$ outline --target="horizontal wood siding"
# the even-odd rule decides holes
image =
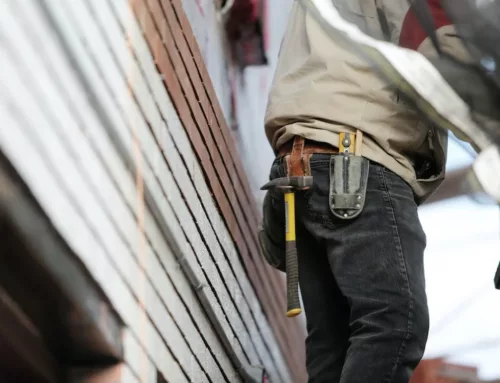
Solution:
[[[286,309],[283,279],[281,275],[262,261],[256,235],[258,222],[260,216],[234,143],[220,107],[189,22],[185,14],[180,0],[133,0],[133,8],[154,57],[158,69],[164,77],[165,83],[188,137],[201,164],[208,184],[224,219],[251,281],[293,374],[295,381],[304,381],[304,329],[300,319],[287,319],[284,315]]]
[[[130,374],[126,381],[156,382],[158,370],[169,382],[240,382],[240,377],[199,298],[203,296],[214,312],[238,359],[247,363],[265,365],[273,382],[303,381],[302,339],[292,321],[285,321],[283,287],[279,276],[264,265],[260,259],[255,235],[258,213],[253,204],[246,180],[202,61],[193,59],[186,70],[185,62],[197,45],[194,40],[186,42],[188,25],[179,3],[169,8],[154,1],[147,2],[161,14],[155,15],[137,1],[132,9],[127,0],[41,0],[35,3],[24,1],[2,2],[0,14],[0,47],[2,54],[0,105],[0,148],[13,164],[56,227],[107,295],[126,325],[124,365]],[[184,53],[179,54],[175,70],[163,42],[157,25],[163,25],[163,33],[172,33],[172,27],[183,25]],[[185,274],[187,264],[193,275]]]

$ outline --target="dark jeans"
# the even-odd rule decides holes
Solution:
[[[426,239],[417,214],[417,208],[411,188],[397,175],[380,165],[371,162],[365,209],[359,217],[348,221],[339,220],[331,213],[328,200],[330,155],[318,154],[311,158],[311,169],[315,184],[311,190],[297,193],[296,198],[300,286],[307,322],[308,335],[306,342],[307,367],[310,383],[328,382],[357,383],[408,382],[414,369],[422,358],[428,335],[429,320],[425,288],[423,257]],[[278,221],[284,215],[283,196],[273,192],[272,205]],[[272,179],[286,175],[281,159],[274,162],[271,172]]]

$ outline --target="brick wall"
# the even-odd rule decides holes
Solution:
[[[170,382],[240,382],[232,356],[244,363],[265,365],[273,382],[304,382],[303,328],[298,320],[286,320],[283,278],[261,261],[256,238],[258,211],[197,44],[180,0],[134,0],[131,4],[125,0],[42,0],[2,2],[0,16],[0,41],[3,59],[0,74],[0,147],[31,190],[49,218],[104,291],[125,324],[122,381],[156,382],[160,375]]]

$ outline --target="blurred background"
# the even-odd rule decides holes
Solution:
[[[486,380],[500,378],[500,330],[497,325],[500,318],[500,298],[491,281],[500,253],[500,216],[498,207],[479,203],[469,197],[462,196],[424,206],[420,210],[420,216],[429,241],[425,257],[428,296],[431,318],[431,329],[426,354],[427,358],[443,357],[454,363],[477,367],[481,378]],[[471,152],[452,140],[449,147],[448,171],[452,172],[470,164],[472,160]]]

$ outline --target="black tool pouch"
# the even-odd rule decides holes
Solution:
[[[329,198],[331,211],[337,217],[341,219],[352,219],[358,216],[362,211],[365,205],[369,168],[369,160],[360,156],[339,154],[331,157],[330,168],[330,194]]]
[[[258,237],[260,246],[264,259],[270,266],[283,272],[286,272],[286,249],[284,231],[285,223],[284,212],[278,211],[273,204],[273,197],[270,192],[267,192],[264,200],[263,209],[263,219],[259,229]]]

